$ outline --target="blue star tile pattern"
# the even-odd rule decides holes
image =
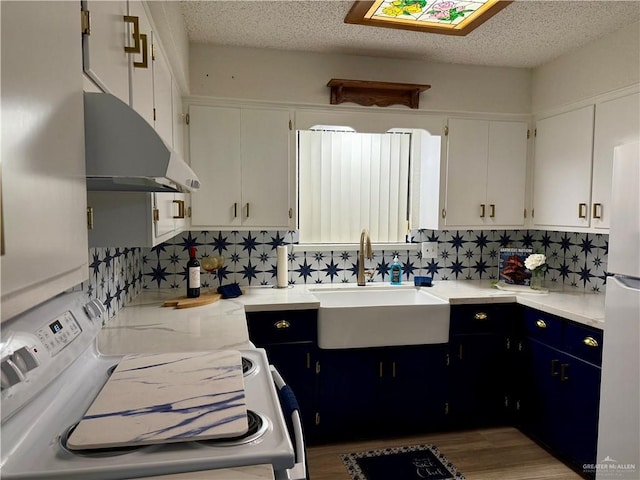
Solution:
[[[324,272],[326,277],[328,277],[330,282],[333,282],[334,278],[339,276],[339,274],[342,270],[339,265],[335,263],[333,258],[331,258],[329,263],[325,263],[325,268],[322,268],[321,271]],[[322,282],[317,282],[320,283]]]
[[[298,274],[298,276],[303,278],[303,283],[307,283],[307,280],[316,270],[312,268],[312,266],[308,263],[306,257],[301,265],[300,263],[298,267],[298,268],[293,270]]]
[[[247,236],[242,238],[242,242],[240,242],[241,247],[242,245],[242,250],[248,252],[250,256],[252,251],[257,251],[257,245],[258,247],[257,239],[256,237],[252,237],[250,232],[248,232]]]

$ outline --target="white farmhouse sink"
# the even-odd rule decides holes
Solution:
[[[308,289],[320,302],[318,317],[318,344],[321,349],[355,348],[444,343],[448,342],[450,306],[448,302],[440,299],[421,289],[410,286],[374,286],[369,285],[362,287],[338,287],[334,288],[318,287]]]

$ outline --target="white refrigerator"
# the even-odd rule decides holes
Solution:
[[[604,336],[596,475],[596,480],[621,479],[640,480],[640,227],[640,142],[615,147],[613,170],[612,200],[607,271],[614,275],[607,279],[606,287]]]

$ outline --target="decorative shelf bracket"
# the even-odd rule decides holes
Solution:
[[[419,97],[420,93],[430,88],[430,85],[367,81],[338,79],[331,79],[326,86],[331,87],[330,104],[340,104],[344,102],[351,102],[366,106],[370,106],[375,105],[380,107],[384,107],[396,104],[404,105],[414,109],[419,108]]]

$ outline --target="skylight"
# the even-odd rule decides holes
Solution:
[[[377,0],[375,1],[356,1],[345,19],[345,23],[352,23],[373,26],[421,31],[425,32],[464,36],[511,3],[510,1],[494,0],[471,0],[467,1],[449,0]]]

